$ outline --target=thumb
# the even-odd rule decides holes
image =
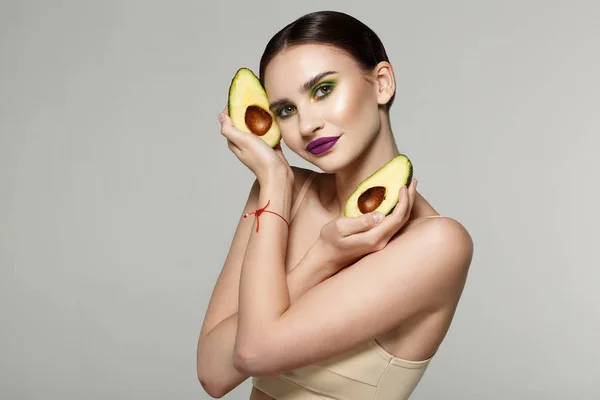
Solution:
[[[352,217],[343,219],[343,222],[341,227],[340,232],[343,236],[347,236],[369,230],[376,226],[384,220],[384,214],[380,212],[372,212],[356,217]]]
[[[221,134],[234,144],[239,147],[243,147],[245,142],[246,138],[245,132],[240,131],[234,126],[233,122],[229,116],[223,112],[218,115],[218,119],[221,125]]]

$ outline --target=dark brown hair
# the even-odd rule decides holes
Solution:
[[[331,45],[344,51],[354,59],[365,72],[369,72],[381,61],[389,61],[386,51],[381,41],[375,32],[359,20],[345,13],[333,11],[319,11],[304,15],[286,26],[274,35],[268,43],[260,60],[259,75],[260,82],[264,85],[264,75],[267,65],[279,52],[287,47],[303,44],[318,44]],[[391,106],[395,97],[395,93],[387,104],[388,111]]]

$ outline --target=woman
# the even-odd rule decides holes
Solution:
[[[343,204],[359,183],[399,153],[391,130],[389,112],[396,88],[393,70],[378,36],[358,20],[339,12],[319,12],[305,15],[278,32],[267,45],[260,64],[260,79],[267,93],[287,147],[324,172],[320,173],[289,166],[279,146],[273,149],[256,136],[236,130],[225,111],[218,116],[230,150],[257,176],[213,292],[199,338],[197,358],[198,378],[211,397],[222,397],[250,376],[254,377],[251,399],[408,399],[448,330],[464,286],[474,246],[466,229],[455,220],[441,215],[416,191],[416,179],[400,191],[398,204],[389,216],[374,212],[351,218],[343,217]],[[313,148],[321,137],[331,141],[320,153]]]

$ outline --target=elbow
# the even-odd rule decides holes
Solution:
[[[201,385],[204,390],[210,397],[215,398],[220,398],[226,395],[233,388],[226,387],[218,378],[213,372],[211,375],[211,366],[202,364],[203,363],[198,362],[197,367],[197,377]]]
[[[203,354],[204,343],[201,338],[198,345],[196,357],[197,377],[199,382],[206,393],[213,398],[220,398],[226,395],[231,389],[226,387],[220,378],[215,372],[215,366],[210,361],[208,357]]]
[[[268,355],[268,351],[261,351],[257,346],[241,346],[235,348],[233,359],[233,365],[239,372],[248,376],[259,377],[272,375],[277,373],[269,361]]]
[[[207,377],[201,376],[203,375],[198,374],[198,378],[200,383],[204,390],[210,397],[215,398],[220,398],[226,395],[229,391],[217,382]]]
[[[233,350],[233,359],[232,361],[234,368],[244,375],[254,377],[263,377],[275,375],[283,372],[282,368],[282,361],[286,358],[282,354],[278,354],[278,338],[271,333],[277,330],[275,326],[263,326],[264,329],[249,331],[239,330]]]
[[[243,374],[250,376],[254,376],[254,371],[252,367],[257,365],[251,361],[257,359],[249,354],[251,354],[246,347],[243,350],[236,346],[233,357],[233,365],[236,370]]]

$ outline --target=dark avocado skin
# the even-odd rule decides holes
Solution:
[[[403,186],[409,187],[412,179],[413,173],[413,168],[411,163],[409,170],[409,175],[407,181],[407,183]],[[394,210],[397,204],[397,202],[392,209],[386,214],[385,214],[386,216],[392,213]]]
[[[412,163],[409,168],[409,175],[407,181],[407,183],[403,186],[409,187],[412,179],[413,174],[413,170]],[[397,203],[395,204],[389,212],[385,214],[386,216],[392,213],[394,210],[397,204]]]

